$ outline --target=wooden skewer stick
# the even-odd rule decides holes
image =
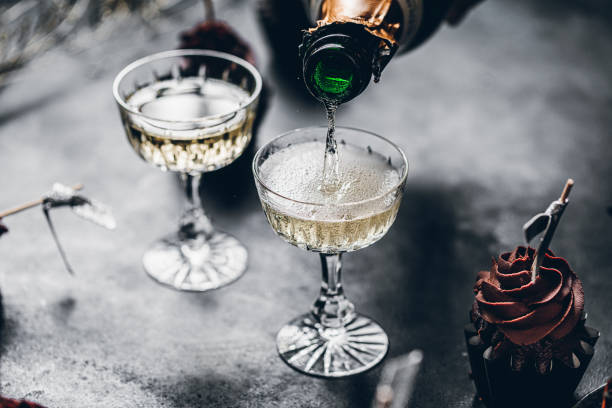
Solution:
[[[24,203],[16,207],[6,210],[0,214],[0,219],[20,212],[30,208],[34,207],[43,203],[43,198]],[[76,191],[81,190],[84,186],[79,183],[71,188]]]
[[[560,197],[560,202],[565,203],[568,198],[571,191],[574,185],[574,180],[570,178],[567,181]]]
[[[204,0],[205,17],[205,21],[211,21],[215,20],[215,14],[214,5],[212,0]]]
[[[551,217],[548,225],[537,249],[535,255],[531,270],[532,278],[531,277],[532,282],[535,282],[539,268],[544,259],[546,251],[548,250],[549,246],[556,229],[558,223],[568,202],[568,198],[574,184],[574,179],[569,178],[566,183],[558,201],[553,202],[545,212]]]

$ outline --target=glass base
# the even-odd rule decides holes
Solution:
[[[237,239],[223,232],[214,231],[210,237],[206,240],[204,234],[200,234],[193,238],[181,240],[176,234],[155,242],[143,257],[144,268],[151,277],[160,283],[178,290],[202,292],[222,287],[236,280],[243,274],[247,266],[247,250]]]
[[[290,366],[298,371],[310,375],[327,378],[336,377],[344,377],[364,372],[374,367],[384,359],[388,350],[388,336],[378,324],[366,317],[357,314],[355,319],[345,326],[337,329],[327,328],[316,322],[311,314],[306,314],[290,322],[281,329],[277,336],[277,348],[282,359]]]

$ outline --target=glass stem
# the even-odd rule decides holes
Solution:
[[[201,179],[201,174],[194,174],[196,175],[182,173],[181,178],[187,198],[187,205],[180,219],[180,226],[179,235],[184,239],[193,239],[203,234],[207,239],[213,232],[213,228],[211,222],[204,212],[199,192],[199,188]]]
[[[345,297],[341,281],[341,254],[320,254],[322,269],[322,279],[320,295],[312,307],[312,313],[321,325],[328,328],[340,328],[344,326],[354,319],[355,315],[354,310],[354,305]]]

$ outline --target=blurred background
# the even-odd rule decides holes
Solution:
[[[193,0],[119,1],[4,1],[0,2],[0,210],[39,196],[56,181],[84,184],[89,194],[113,206],[119,227],[115,232],[102,231],[58,212],[58,230],[76,271],[75,279],[66,275],[41,215],[35,212],[4,220],[11,232],[0,239],[0,283],[4,312],[0,352],[0,392],[5,395],[30,398],[50,406],[168,406],[246,407],[257,406],[368,407],[379,371],[332,383],[291,372],[276,355],[273,338],[280,325],[312,304],[319,284],[317,257],[283,243],[269,228],[257,200],[249,165],[254,149],[289,129],[326,123],[324,110],[283,67],[292,60],[271,47],[261,23],[265,1],[215,0],[216,18],[225,21],[250,45],[267,87],[266,99],[251,149],[231,166],[204,176],[201,196],[216,225],[238,237],[249,248],[249,270],[238,283],[217,292],[198,295],[173,292],[152,283],[142,271],[140,257],[149,243],[176,222],[183,199],[176,178],[146,165],[132,152],[126,140],[110,89],[115,75],[132,60],[181,45],[180,35],[205,19],[203,2]],[[411,167],[407,191],[395,225],[377,245],[345,257],[345,289],[360,311],[377,319],[390,336],[392,357],[420,347],[426,356],[415,397],[417,407],[476,407],[461,331],[473,299],[472,287],[477,271],[488,268],[491,256],[522,243],[522,224],[556,198],[568,176],[577,180],[572,199],[551,248],[567,259],[584,282],[590,325],[603,332],[593,361],[578,391],[581,396],[604,381],[612,365],[611,276],[612,222],[612,10],[607,0],[487,0],[473,10],[456,29],[444,25],[433,38],[411,54],[394,57],[378,83],[338,110],[337,124],[367,129],[391,139],[406,151]]]

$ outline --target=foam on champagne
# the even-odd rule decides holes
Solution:
[[[323,181],[325,142],[307,142],[290,146],[272,154],[260,167],[260,173],[264,184],[270,189],[286,198],[260,191],[263,207],[270,224],[277,234],[298,247],[324,253],[335,253],[352,251],[371,245],[383,236],[392,224],[398,211],[401,195],[394,188],[400,180],[400,175],[382,155],[342,143],[338,145],[338,179],[332,190]]]
[[[324,162],[322,158],[325,151],[325,143],[313,141],[290,146],[274,154],[263,163],[260,171],[264,184],[277,193],[293,200],[324,205],[313,212],[313,206],[294,204],[288,206],[286,210],[298,216],[326,220],[352,218],[371,215],[373,212],[380,211],[388,204],[383,200],[347,206],[337,205],[364,201],[386,194],[399,180],[401,175],[379,154],[345,144],[339,144],[338,181],[336,189],[331,191],[327,188],[321,188],[322,184]]]

